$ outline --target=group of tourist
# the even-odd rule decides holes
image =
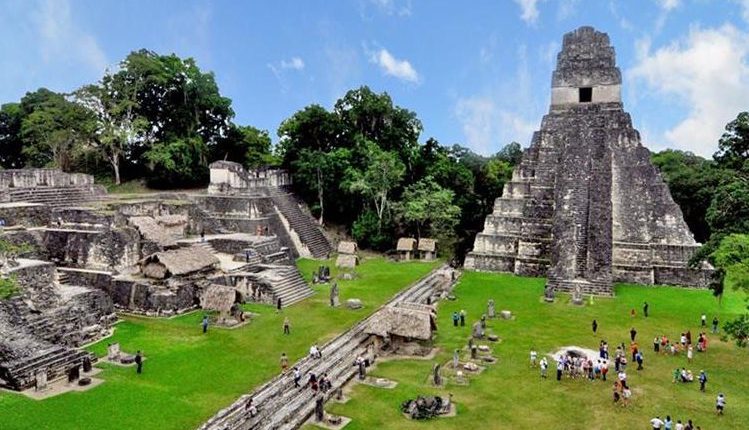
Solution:
[[[461,310],[460,312],[453,312],[452,317],[452,319],[454,327],[463,326],[465,326],[466,312],[465,310]]]
[[[665,419],[666,420],[662,420],[659,415],[650,420],[650,424],[654,430],[701,430],[701,426],[695,426],[690,418],[684,424],[681,420],[677,420],[674,424],[674,422],[668,414]]]
[[[654,352],[658,353],[675,355],[681,352],[686,351],[687,358],[690,363],[693,358],[694,348],[691,331],[681,332],[679,338],[679,342],[671,342],[670,340],[665,334],[660,337],[655,337],[653,340],[653,346]],[[700,332],[697,342],[697,352],[706,352],[708,345],[708,339],[705,332]]]

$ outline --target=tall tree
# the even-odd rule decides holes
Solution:
[[[349,190],[360,193],[373,204],[378,218],[378,226],[382,227],[382,221],[390,202],[391,192],[395,187],[399,185],[405,173],[405,166],[394,153],[381,149],[372,142],[365,142],[366,156],[363,170],[352,168],[348,170]]]
[[[19,103],[10,103],[0,106],[0,165],[4,168],[22,168],[25,164],[25,157],[22,152],[23,148],[23,142],[21,138],[21,127],[24,116],[22,108]]]
[[[272,144],[268,131],[255,128],[251,126],[241,126],[231,125],[226,136],[218,140],[217,144],[212,149],[213,155],[212,159],[223,159],[240,163],[249,169],[254,169],[265,166],[277,164],[277,161],[271,152]]]
[[[454,194],[451,190],[442,187],[434,181],[431,177],[427,177],[407,187],[404,191],[398,207],[399,216],[408,223],[413,223],[419,238],[427,231],[437,237],[448,237],[454,235],[453,228],[458,220],[461,211],[459,207],[453,204]]]
[[[135,80],[128,74],[127,70],[122,70],[114,74],[109,73],[97,84],[84,86],[75,93],[76,100],[91,111],[95,119],[95,129],[91,135],[91,142],[94,148],[111,165],[116,185],[121,184],[121,165],[124,159],[132,155],[133,148],[137,145],[145,145],[153,139],[147,119],[138,114],[138,104],[137,95],[139,89]]]
[[[23,153],[30,165],[39,167],[54,166],[69,172],[77,154],[86,149],[94,124],[93,116],[86,108],[69,100],[64,95],[41,89],[27,95],[20,101],[26,115],[22,121],[21,128],[21,137],[24,143]]]
[[[714,157],[721,167],[727,168],[744,174],[749,176],[749,112],[742,112],[738,114],[737,118],[727,124],[725,128],[726,130],[719,141],[719,150],[715,153]]]

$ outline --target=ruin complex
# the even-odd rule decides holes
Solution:
[[[494,206],[465,261],[465,268],[487,271],[500,271],[529,276],[547,276],[551,289],[611,295],[613,282],[628,282],[642,284],[667,284],[702,287],[707,284],[711,268],[706,263],[699,269],[688,269],[687,262],[699,247],[684,220],[681,210],[671,197],[668,187],[650,161],[650,152],[641,144],[639,132],[633,128],[630,115],[624,111],[621,99],[621,73],[615,62],[615,52],[606,34],[589,27],[582,27],[565,35],[552,78],[551,104],[522,159]]]
[[[16,280],[17,292],[0,300],[0,387],[21,390],[77,373],[78,367],[96,360],[95,356],[77,348],[110,334],[116,311],[166,317],[203,307],[220,311],[219,319],[230,326],[233,305],[251,302],[288,306],[314,294],[295,266],[295,257],[327,258],[333,246],[303,204],[291,194],[288,173],[276,170],[245,171],[239,164],[221,161],[211,164],[211,184],[206,191],[191,193],[157,193],[124,198],[109,197],[90,175],[65,173],[54,169],[21,169],[0,171],[0,239],[10,244],[25,246],[22,255],[3,258],[2,276]]]

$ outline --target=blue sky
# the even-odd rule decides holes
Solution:
[[[724,125],[740,111],[749,109],[749,0],[639,0],[635,1],[581,0],[501,0],[487,1],[409,0],[188,1],[44,0],[0,0],[0,103],[16,101],[26,92],[42,86],[65,92],[98,79],[132,50],[143,48],[195,58],[202,69],[214,71],[222,93],[232,99],[237,122],[269,130],[273,136],[280,122],[302,107],[315,102],[329,108],[346,90],[363,85],[389,93],[397,104],[417,112],[424,125],[423,141],[432,136],[444,144],[460,143],[486,155],[515,139],[525,147],[548,107],[551,73],[564,33],[587,24],[610,34],[624,77],[623,100],[647,146],[656,150],[668,147],[683,149],[707,156],[713,154]]]

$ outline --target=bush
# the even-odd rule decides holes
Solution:
[[[389,220],[383,219],[383,225],[379,226],[378,218],[375,211],[367,210],[359,216],[352,226],[352,235],[360,247],[364,248],[368,248],[381,251],[387,250],[391,245],[391,224]]]

